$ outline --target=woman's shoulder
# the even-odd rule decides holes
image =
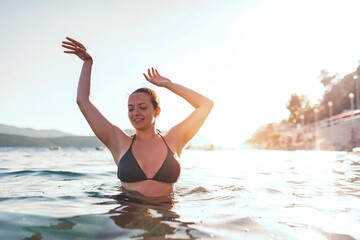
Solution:
[[[173,129],[168,130],[163,136],[167,144],[171,150],[179,156],[180,156],[182,150],[181,141],[180,137],[176,130],[176,129],[171,128]]]
[[[164,137],[167,140],[172,141],[175,137],[175,131],[172,129],[170,129],[166,131],[159,131],[160,135]]]
[[[132,135],[121,129],[117,127],[115,127],[114,132],[114,142],[118,147],[123,148],[125,147],[126,149],[126,144],[127,146],[129,142],[130,144],[133,139],[133,135]]]
[[[111,147],[110,145],[109,149],[114,157],[115,160],[118,160],[120,156],[122,156],[127,150],[131,144],[131,143],[133,139],[130,135],[121,129],[117,127],[114,127],[113,134],[112,138],[110,142]]]

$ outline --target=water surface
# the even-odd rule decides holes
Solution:
[[[176,186],[172,204],[145,205],[126,197],[116,176],[116,167],[108,151],[98,151],[91,149],[64,149],[57,151],[50,151],[44,148],[0,148],[0,239],[173,239],[336,239],[341,240],[360,239],[360,154],[343,152],[307,151],[226,150],[208,151],[185,150],[181,158],[182,172],[181,177]]]

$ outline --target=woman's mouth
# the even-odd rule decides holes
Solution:
[[[143,121],[143,118],[136,118],[132,120],[136,123],[140,123],[139,122]]]

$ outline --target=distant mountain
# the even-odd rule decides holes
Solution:
[[[0,134],[0,147],[49,147],[54,146],[65,147],[88,148],[93,148],[103,146],[101,142],[97,137],[93,136],[89,136],[85,137],[81,136],[63,137],[49,138],[37,138],[25,136],[13,135],[4,134]]]
[[[96,147],[103,146],[103,143],[95,136],[77,136],[72,134],[64,133],[60,131],[54,130],[36,130],[29,128],[26,129],[22,128],[13,127],[1,124],[0,123],[0,143],[0,147],[45,147],[57,146],[62,147],[91,148]],[[27,136],[24,134],[30,134],[35,135],[49,135],[47,136],[61,135],[58,137],[39,137]],[[134,134],[134,130],[130,130],[126,129],[125,132],[130,135]],[[11,132],[12,134],[5,134],[1,132]],[[20,134],[13,134],[13,132],[17,132]]]
[[[45,147],[58,146],[64,148],[68,147],[83,148],[94,148],[99,147],[105,145],[95,136],[69,136],[65,137],[45,138],[38,138],[25,136],[5,134],[0,134],[0,147]],[[210,141],[205,138],[201,136],[196,136],[189,144],[187,148],[192,149],[205,149],[216,148]],[[133,130],[126,130],[127,134],[131,135],[133,132]]]
[[[47,141],[46,139],[38,138],[34,138],[25,136],[13,135],[4,134],[0,134],[0,147],[48,147],[52,146],[51,142]]]
[[[103,146],[102,142],[98,138],[94,136],[79,136],[72,134],[63,132],[56,130],[37,130],[30,128],[22,128],[1,124],[0,125],[0,146],[34,147],[48,147],[52,146],[67,147],[77,147],[82,148]],[[196,135],[190,142],[188,146],[189,148],[200,149],[207,148],[213,145],[212,141],[202,136]],[[124,131],[129,135],[135,134],[135,131],[132,129],[125,129]],[[162,134],[166,134],[166,131],[162,131]]]
[[[41,138],[63,137],[76,136],[76,135],[69,133],[67,133],[56,130],[51,129],[47,130],[38,130],[30,128],[23,128],[12,126],[1,124],[0,125],[0,134],[5,134],[16,135],[32,137]]]

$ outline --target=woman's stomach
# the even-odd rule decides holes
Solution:
[[[157,197],[168,196],[172,194],[174,189],[174,184],[172,183],[167,183],[151,180],[143,180],[145,181],[134,182],[136,183],[131,183],[121,182],[123,187],[127,190],[139,192],[140,194],[151,197]]]

